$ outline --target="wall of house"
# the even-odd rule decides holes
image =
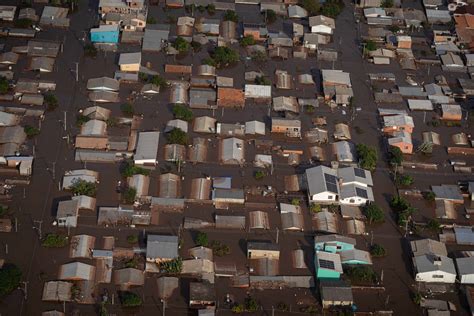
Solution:
[[[336,271],[324,269],[317,267],[317,271],[316,275],[318,279],[339,279],[340,277],[340,273]]]
[[[310,200],[316,202],[322,202],[326,203],[333,202],[337,201],[337,195],[334,194],[330,192],[322,192],[324,193],[319,193],[312,196],[309,196]]]
[[[416,281],[432,283],[448,283],[450,284],[455,283],[456,275],[447,273],[442,271],[436,271],[434,272],[417,273],[415,277]]]
[[[256,259],[261,258],[279,258],[279,254],[280,255],[279,251],[265,250],[253,249],[255,250],[248,250],[247,252],[248,258]]]
[[[352,198],[339,199],[340,203],[340,204],[349,205],[358,206],[366,204],[368,200],[364,198],[356,197]]]
[[[136,63],[138,64],[124,64],[120,65],[120,69],[121,71],[132,72],[138,72],[140,68],[140,64]]]
[[[316,243],[315,246],[315,250],[323,250],[327,252],[334,253],[345,251],[353,250],[354,249],[354,245],[347,243],[341,242],[337,242],[335,243],[331,243],[330,245],[323,243]]]
[[[462,284],[474,284],[474,274],[466,274],[468,275],[463,275],[461,276],[461,280],[460,280]]]
[[[311,28],[311,32],[314,33],[331,34],[332,34],[332,29],[330,27],[323,25],[319,25],[315,26],[312,26]]]

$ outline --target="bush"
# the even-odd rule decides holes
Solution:
[[[358,144],[356,147],[357,154],[359,158],[359,163],[361,167],[361,168],[373,171],[375,170],[378,157],[377,151],[374,147],[368,146],[364,144]]]
[[[138,75],[139,80],[143,82],[144,82],[148,81],[149,77],[148,74],[141,72],[139,72]]]
[[[394,165],[400,166],[404,160],[402,151],[401,150],[399,147],[391,146],[389,152],[390,158],[390,162],[393,166]]]
[[[287,304],[283,302],[279,302],[277,305],[277,310],[284,312],[288,312],[289,310],[289,308]]]
[[[295,206],[299,206],[301,202],[299,199],[295,198],[294,197],[291,201],[291,204]]]
[[[138,267],[139,262],[137,257],[135,255],[134,257],[128,260],[124,263],[124,268],[132,268],[137,269]]]
[[[378,280],[376,274],[372,268],[373,267],[367,266],[353,266],[355,267],[350,267],[346,269],[345,273],[348,278],[354,283],[374,283]]]
[[[392,8],[394,5],[394,1],[392,0],[382,0],[381,5],[382,8]]]
[[[6,214],[8,210],[8,206],[4,205],[0,205],[0,216],[2,216]]]
[[[156,24],[157,22],[156,18],[155,18],[151,16],[150,15],[147,19],[147,24]]]
[[[436,196],[436,194],[434,192],[430,191],[423,193],[423,196],[426,200],[431,202],[435,200]]]
[[[53,234],[47,234],[43,240],[42,241],[42,246],[48,248],[61,248],[67,246],[68,242],[68,238],[67,237],[63,235]]]
[[[197,52],[201,50],[202,46],[202,44],[198,42],[192,41],[191,44],[191,46],[195,52]]]
[[[32,138],[40,134],[40,130],[38,128],[28,125],[27,124],[24,128],[24,131],[26,135],[28,138]]]
[[[320,204],[314,204],[314,203],[310,205],[310,211],[313,213],[318,213],[322,211],[322,208]]]
[[[122,167],[121,170],[121,175],[124,177],[130,177],[136,174],[140,174],[148,176],[150,173],[150,171],[146,169],[133,165],[135,164],[131,161],[126,161]]]
[[[232,312],[235,313],[241,313],[245,312],[245,308],[243,304],[237,304],[232,307]]]
[[[137,307],[142,305],[142,300],[138,294],[131,292],[126,291],[128,292],[123,292],[121,295],[121,303],[123,307]]]
[[[91,57],[93,58],[97,56],[97,52],[98,52],[96,47],[92,44],[87,44],[84,48],[84,55],[87,57]]]
[[[177,274],[181,272],[182,270],[182,259],[179,257],[169,261],[164,261],[159,263],[159,267],[160,271],[165,271],[163,272]]]
[[[305,110],[306,112],[312,114],[310,113],[314,113],[315,109],[315,107],[314,106],[310,104],[306,104],[305,106]]]
[[[365,49],[368,51],[374,51],[378,48],[377,47],[375,42],[371,40],[368,40],[365,42],[366,46],[365,44]]]
[[[414,180],[412,176],[408,175],[399,175],[401,176],[397,177],[397,183],[402,186],[409,186],[413,184]]]
[[[96,184],[91,182],[86,181],[81,179],[76,179],[73,183],[70,189],[74,195],[86,195],[92,197],[96,196]]]
[[[208,235],[206,233],[202,232],[198,232],[195,242],[197,246],[201,246],[206,247],[208,246]]]
[[[244,47],[250,46],[255,44],[255,40],[253,36],[254,35],[248,35],[244,37],[240,40],[240,44],[243,48]]]
[[[267,78],[263,76],[256,76],[255,80],[255,84],[260,85],[272,85],[272,82]]]
[[[8,79],[2,76],[0,76],[0,94],[6,94],[8,92],[9,88],[9,83]]]
[[[308,11],[308,14],[309,16],[318,15],[320,10],[320,4],[319,0],[301,0],[300,3],[301,6]]]
[[[80,115],[77,115],[76,120],[76,124],[79,128],[80,127],[84,124],[90,120],[89,117],[79,114]]]
[[[226,21],[232,21],[237,23],[239,19],[239,18],[236,12],[231,10],[227,10],[224,14],[223,18],[225,22]]]
[[[134,114],[134,108],[132,104],[128,103],[125,103],[120,106],[122,107],[120,107],[123,114],[124,115],[128,117],[132,117]]]
[[[212,16],[213,15],[216,13],[216,8],[214,4],[209,4],[208,6],[207,4],[206,10],[207,8],[207,13]]]
[[[258,303],[255,298],[248,296],[245,300],[245,308],[247,312],[255,312],[259,309],[260,305]]]
[[[341,13],[344,7],[344,4],[342,0],[329,0],[324,3],[324,4],[321,10],[321,14],[330,17],[334,19]]]
[[[57,108],[59,104],[57,99],[56,96],[51,93],[48,93],[44,95],[44,100],[47,105],[48,112],[49,111],[53,111]]]
[[[378,244],[373,244],[370,249],[370,254],[374,257],[382,257],[386,255],[386,251],[384,247]]]
[[[266,62],[268,58],[266,53],[261,51],[256,51],[252,53],[251,57],[252,61],[261,63]]]
[[[156,75],[151,77],[150,82],[151,83],[162,88],[162,89],[167,87],[168,85],[168,81],[164,78],[158,75]]]
[[[173,47],[180,53],[185,53],[189,51],[191,46],[190,45],[183,37],[178,36],[173,44]]]
[[[440,222],[436,219],[430,219],[428,223],[427,224],[427,228],[433,231],[434,232],[438,232],[441,228],[441,226]]]
[[[399,196],[394,196],[390,202],[390,205],[392,209],[396,212],[400,212],[406,210],[410,205],[407,200]]]
[[[8,295],[12,292],[19,287],[20,282],[22,274],[21,270],[15,265],[11,264],[5,264],[0,270],[0,297],[4,297]]]
[[[423,298],[421,294],[418,292],[414,293],[412,293],[412,297],[413,301],[416,305],[420,305]]]
[[[222,46],[215,48],[214,52],[211,55],[211,57],[214,62],[216,67],[219,68],[226,67],[239,61],[239,55],[237,51],[231,49],[231,48],[223,46]]]
[[[138,236],[136,235],[131,235],[127,236],[127,242],[131,244],[135,244],[138,243]]]
[[[378,206],[374,204],[370,204],[364,208],[364,213],[367,218],[369,222],[369,224],[375,223],[379,223],[384,222],[384,213],[382,209]]]
[[[166,137],[169,144],[174,144],[187,145],[188,141],[187,137],[187,133],[178,128],[173,128],[170,132],[166,134]]]
[[[25,18],[21,19],[19,19],[15,20],[14,25],[15,27],[20,28],[30,28],[32,26],[33,22],[32,20]]]
[[[254,178],[257,180],[262,180],[265,176],[266,175],[265,172],[258,170],[260,171],[256,171],[254,174]]]
[[[176,119],[180,119],[186,121],[191,121],[193,117],[193,113],[190,109],[185,106],[176,104],[176,105],[173,106],[172,110],[173,114]]]
[[[124,203],[129,204],[133,204],[135,201],[137,195],[137,191],[135,188],[131,187],[128,187],[122,194],[122,199]]]
[[[270,9],[268,10],[267,10],[262,14],[265,14],[266,18],[265,22],[269,24],[273,24],[277,19],[277,15],[275,11]]]
[[[227,245],[223,244],[219,241],[214,241],[211,243],[211,247],[213,251],[213,254],[219,257],[230,254],[230,249]]]

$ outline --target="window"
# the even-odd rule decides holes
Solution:
[[[328,195],[328,199],[331,200],[333,199],[333,196],[332,195]]]
[[[354,203],[356,201],[354,199],[350,199],[349,202],[350,203]]]
[[[444,278],[444,275],[433,275],[432,277],[437,279],[441,279]]]

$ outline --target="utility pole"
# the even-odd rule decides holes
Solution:
[[[56,162],[52,162],[53,166],[52,171],[52,178],[55,179],[55,168]]]
[[[162,315],[165,316],[166,304],[166,302],[163,298],[162,302],[163,304]]]
[[[68,112],[64,111],[64,131],[66,131],[67,121],[67,113]]]
[[[276,242],[278,245],[279,237],[279,229],[277,226],[276,231]]]
[[[38,227],[33,226],[35,227],[32,228],[36,228],[38,230],[39,238],[42,239],[42,222],[44,221],[40,220],[34,220],[34,224],[38,224]]]
[[[5,252],[7,256],[8,254],[8,245],[9,244],[5,243]]]
[[[19,218],[15,217],[15,232],[18,232],[18,219]]]
[[[372,247],[373,243],[373,231],[371,231],[371,240],[370,244]]]
[[[26,281],[22,281],[21,283],[23,284],[24,296],[25,300],[27,300],[28,296],[28,283],[30,282]]]
[[[76,72],[75,70],[76,78],[76,82],[78,82],[79,76],[78,64],[80,63],[77,62],[75,63],[76,67]]]

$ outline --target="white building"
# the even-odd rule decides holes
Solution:
[[[306,170],[306,174],[308,185],[308,191],[309,201],[312,202],[332,203],[338,201],[339,192],[339,188],[337,176],[337,171],[328,167],[322,166],[317,166]]]
[[[435,283],[447,283],[451,284],[456,282],[456,270],[452,259],[448,257],[444,256],[440,256],[429,254],[425,255],[419,256],[413,258],[414,267],[415,275],[415,280],[420,282]]]
[[[309,24],[312,33],[327,34],[332,35],[335,28],[335,20],[331,18],[321,15],[317,16],[313,16],[309,18]]]
[[[159,140],[160,132],[156,132],[140,132],[138,136],[138,141],[134,158],[134,163],[138,165],[150,165],[154,166],[159,163],[157,159]]]
[[[369,202],[373,202],[374,200],[373,192],[372,187],[373,183],[372,179],[371,174],[368,170],[352,167],[338,169],[338,175],[340,184],[340,203],[346,205],[363,205]]]
[[[461,284],[474,284],[474,257],[465,257],[463,258],[456,258],[456,266],[458,274],[458,280],[459,280]]]

